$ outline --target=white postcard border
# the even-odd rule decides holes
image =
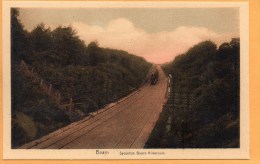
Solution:
[[[3,158],[6,159],[249,159],[249,6],[248,2],[168,2],[124,2],[120,1],[116,2],[110,1],[99,2],[67,1],[48,1],[3,1],[3,6],[2,17],[3,21],[2,28],[3,58]],[[234,149],[163,149],[89,149],[85,150],[81,149],[51,150],[41,150],[31,149],[27,150],[15,149],[11,149],[11,104],[10,59],[10,7],[37,7],[60,8],[131,8],[131,7],[138,8],[192,8],[197,7],[202,8],[231,7],[238,7],[240,10],[240,41],[241,45],[240,54],[240,98],[241,102],[240,107],[240,148]],[[97,153],[97,151],[101,152],[103,153]]]

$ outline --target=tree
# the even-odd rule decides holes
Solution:
[[[89,59],[90,63],[88,63],[92,66],[96,66],[98,64],[100,56],[99,53],[100,53],[100,49],[98,45],[98,42],[94,41],[94,42],[89,43],[88,48],[89,55]]]
[[[19,9],[15,8],[12,8],[11,11],[11,54],[12,62],[19,62],[21,58],[23,60],[28,53],[29,49],[28,46],[27,48],[28,42],[27,36],[28,34],[23,28],[23,26],[18,18],[19,14]]]
[[[63,65],[71,65],[71,64],[75,65],[80,63],[81,59],[81,58],[86,47],[83,41],[78,38],[77,33],[71,26],[65,27],[59,26],[59,27],[55,29],[52,33],[53,39],[53,50],[60,58],[62,62],[60,63]]]
[[[33,49],[33,50],[37,52],[49,50],[52,48],[53,40],[52,41],[52,36],[50,28],[46,29],[44,24],[42,23],[41,23],[34,28],[30,34],[30,39],[32,43]]]
[[[161,143],[156,142],[156,147],[194,147],[198,148],[223,147],[239,147],[239,111],[240,106],[239,87],[240,80],[239,75],[240,71],[239,70],[240,43],[238,38],[234,38],[231,42],[222,44],[218,49],[214,43],[209,41],[202,42],[192,47],[185,53],[176,57],[172,62],[163,66],[167,73],[172,74],[174,80],[172,81],[171,85],[173,93],[170,95],[168,105],[167,104],[162,113],[168,116],[167,111],[172,111],[171,117],[173,130],[169,134],[165,135],[165,140]],[[178,101],[183,98],[176,98],[176,95],[179,95],[184,92],[193,93],[191,94],[195,95],[192,103],[185,109],[185,101]],[[160,115],[160,119],[165,119],[156,124],[159,125],[169,117],[164,118]],[[155,131],[151,134],[159,136],[161,132]],[[155,139],[151,138],[148,143],[152,143]],[[188,118],[183,121],[182,116]],[[186,123],[184,128],[181,123]],[[159,127],[165,130],[165,126]],[[183,141],[179,142],[171,142],[173,141]],[[173,104],[177,105],[173,108]]]

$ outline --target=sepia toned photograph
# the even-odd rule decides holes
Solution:
[[[9,151],[34,151],[38,153],[39,160],[43,158],[38,150],[47,151],[51,150],[60,151],[75,150],[91,152],[94,157],[87,155],[83,158],[97,159],[108,158],[114,159],[121,158],[138,158],[172,159],[175,151],[185,152],[202,151],[226,151],[245,152],[245,156],[235,158],[247,158],[248,148],[248,71],[248,45],[247,41],[248,37],[248,21],[243,28],[240,23],[247,19],[241,18],[241,11],[248,11],[245,4],[223,4],[212,5],[200,3],[196,5],[181,5],[177,3],[164,4],[160,7],[156,7],[151,3],[111,3],[94,3],[86,2],[71,7],[68,3],[61,7],[55,4],[47,5],[12,5],[8,6],[10,36],[9,45],[10,89],[10,98],[9,108],[5,109],[9,115],[8,128],[7,132],[10,140]],[[234,158],[235,154],[229,156],[223,158]]]

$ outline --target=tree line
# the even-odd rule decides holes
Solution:
[[[192,47],[185,53],[178,56],[171,62],[164,65],[163,68],[166,74],[171,74],[172,78],[171,88],[172,92],[162,112],[155,128],[146,144],[146,148],[161,148],[165,147],[178,148],[239,148],[240,106],[240,43],[239,38],[234,38],[228,43],[223,43],[218,47],[211,41],[204,41]],[[193,101],[190,97],[187,103],[187,96],[195,98]]]
[[[137,89],[142,82],[151,67],[151,63],[149,63],[142,58],[121,50],[100,47],[97,41],[93,41],[87,45],[79,37],[73,27],[69,26],[60,26],[54,29],[48,28],[42,23],[36,26],[33,30],[29,32],[25,30],[19,18],[19,9],[13,8],[11,11],[11,57],[12,119],[12,147],[16,147],[39,137],[81,118],[111,102],[115,101]],[[52,99],[42,92],[39,86],[35,85],[33,81],[24,76],[19,67],[21,60],[25,61],[42,78],[53,85],[53,89],[60,91],[63,102],[71,98],[80,102],[80,106],[70,115],[58,109],[59,107],[54,103]]]

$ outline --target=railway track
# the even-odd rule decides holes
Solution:
[[[102,148],[142,148],[149,136],[155,124],[162,109],[162,106],[164,102],[165,89],[167,86],[167,81],[165,76],[160,67],[159,70],[159,79],[157,84],[152,86],[148,84],[145,85],[138,91],[131,96],[110,108],[92,118],[88,118],[68,126],[50,135],[21,147],[23,149],[72,149],[95,148],[93,149]]]

